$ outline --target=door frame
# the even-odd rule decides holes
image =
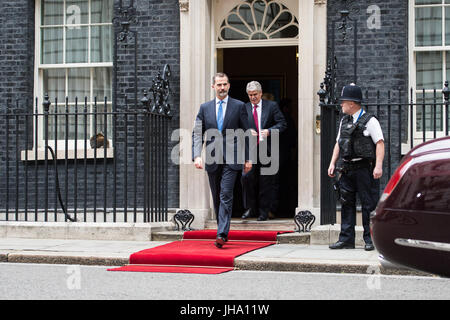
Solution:
[[[320,0],[277,0],[290,8],[289,3],[293,3],[297,7],[294,12],[299,24],[299,39],[295,39],[296,43],[291,45],[298,46],[299,55],[298,64],[298,127],[298,156],[299,160],[298,171],[298,206],[296,211],[308,210],[316,215],[316,221],[320,221],[320,178],[320,137],[316,130],[316,116],[320,114],[318,97],[316,93],[326,68],[327,35],[327,9],[326,1]],[[220,23],[228,12],[240,1],[236,0],[197,0],[189,2],[189,10],[180,12],[180,130],[191,131],[200,104],[214,97],[210,82],[212,77],[218,69],[217,64],[217,48],[215,39],[216,25]],[[208,182],[205,173],[195,169],[192,163],[180,163],[180,207],[190,209],[196,216],[194,227],[211,218],[212,206]],[[222,17],[217,12],[218,6],[224,4],[231,9],[227,11],[223,10]],[[189,152],[190,146],[190,140],[184,144],[185,152]],[[281,45],[273,40],[273,45]]]

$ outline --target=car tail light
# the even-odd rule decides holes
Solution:
[[[383,201],[389,196],[396,186],[404,174],[411,164],[410,162],[413,158],[408,158],[408,159],[401,163],[399,167],[395,170],[394,174],[391,177],[388,183],[385,188],[382,196],[381,199]]]

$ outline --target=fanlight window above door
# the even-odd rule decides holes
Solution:
[[[249,40],[263,40],[289,38],[293,39],[298,38],[299,29],[298,25],[298,21],[295,16],[291,13],[287,7],[277,1],[265,0],[247,0],[230,11],[222,23],[219,32],[218,41]]]

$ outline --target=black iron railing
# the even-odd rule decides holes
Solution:
[[[388,91],[383,93],[379,91],[373,93],[365,92],[362,106],[367,111],[376,115],[382,127],[385,143],[385,156],[383,166],[383,176],[380,180],[380,184],[378,192],[382,191],[404,155],[415,146],[423,142],[439,137],[449,135],[450,109],[450,91],[447,80],[443,89],[427,91],[423,90],[418,92],[411,89],[409,94],[401,91]],[[336,99],[329,96],[326,86],[322,85],[318,93],[320,97],[321,119],[321,212],[322,224],[336,223],[336,209],[339,204],[336,200],[333,190],[333,180],[327,176],[327,171],[336,139],[340,121],[343,115]]]
[[[32,107],[19,101],[7,105],[0,114],[0,221],[69,221],[92,222],[146,222],[167,221],[168,207],[169,124],[171,117],[171,109],[168,103],[170,70],[167,65],[162,78],[159,74],[150,90],[153,96],[149,98],[145,92],[139,109],[116,111],[108,110],[108,99],[90,104],[86,98],[82,104],[77,99],[71,104],[66,100],[62,107],[56,100],[52,103],[47,95],[41,105],[37,99]]]

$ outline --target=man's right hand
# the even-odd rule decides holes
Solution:
[[[202,158],[200,157],[196,157],[194,160],[194,164],[197,169],[203,169],[203,167]]]
[[[330,164],[328,170],[328,176],[331,177],[335,177],[335,172],[334,174],[335,169],[335,165],[331,163]]]

